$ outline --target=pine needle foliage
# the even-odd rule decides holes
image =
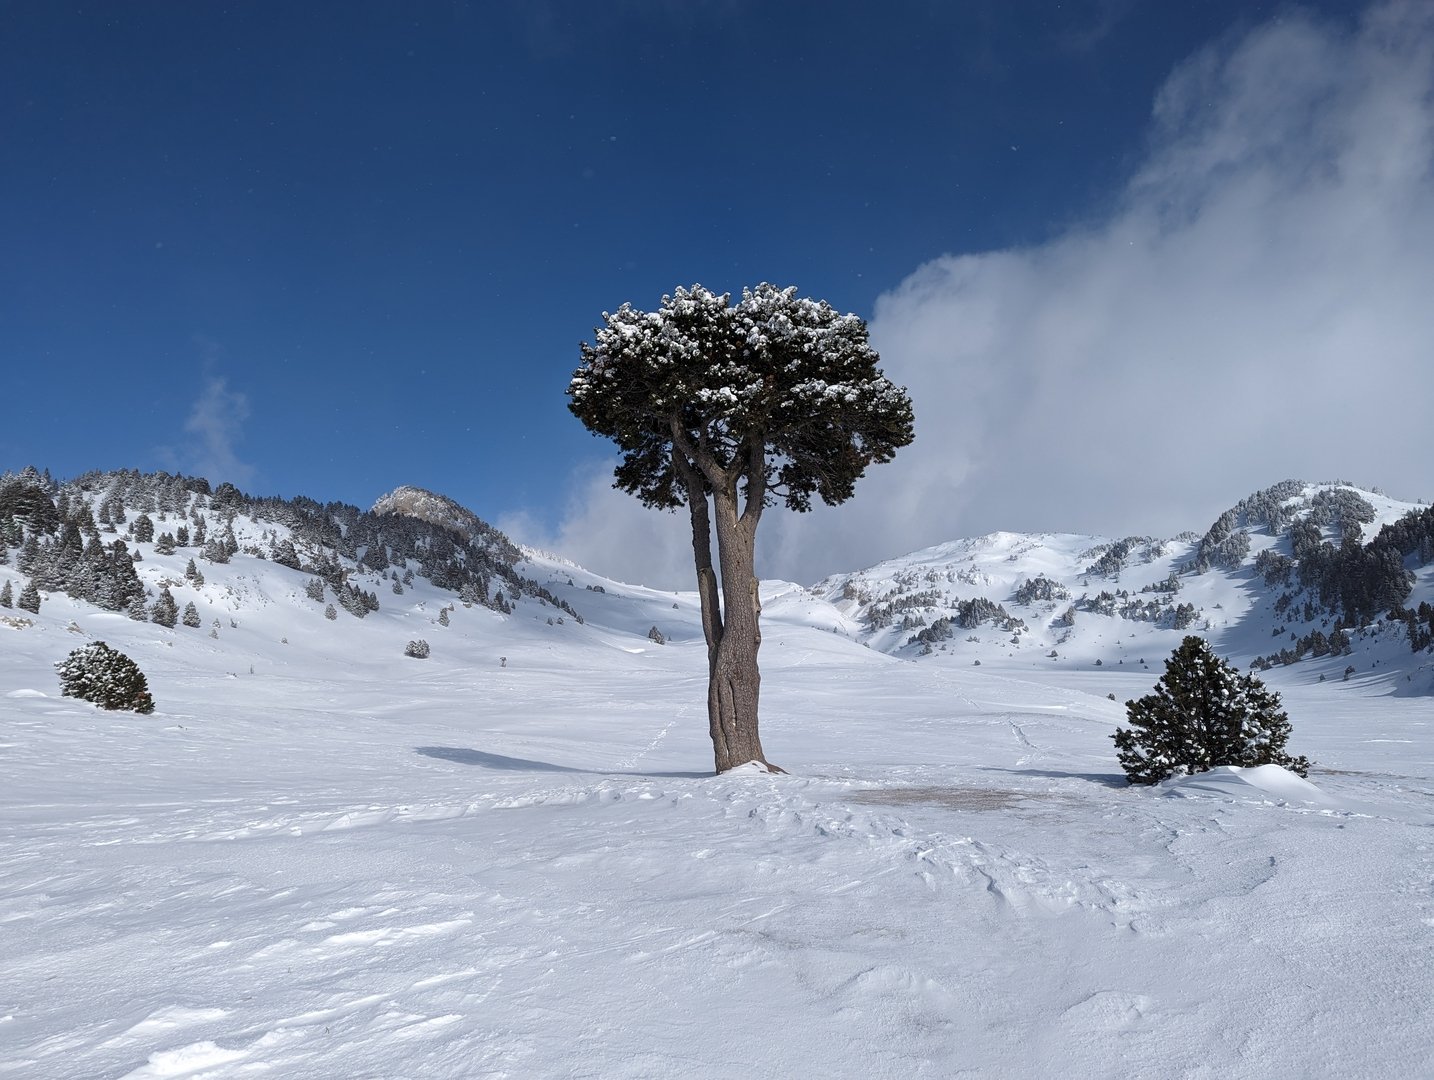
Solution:
[[[75,650],[64,660],[56,664],[63,695],[91,702],[107,710],[127,710],[142,714],[154,712],[155,704],[147,686],[146,678],[133,659],[99,640]]]
[[[1153,693],[1126,703],[1130,728],[1118,728],[1113,735],[1120,764],[1132,784],[1155,784],[1176,775],[1189,775],[1223,765],[1249,767],[1274,763],[1305,777],[1310,761],[1284,752],[1292,727],[1278,695],[1253,675],[1243,675],[1213,653],[1205,639],[1188,635],[1167,661],[1166,668]]]
[[[623,455],[614,473],[615,485],[653,509],[689,508],[694,559],[709,664],[708,711],[718,773],[754,761],[771,768],[758,736],[760,613],[755,565],[755,535],[764,508],[780,504],[800,513],[811,509],[815,498],[833,507],[848,500],[869,465],[887,462],[913,439],[913,411],[907,392],[883,376],[862,319],[766,282],[743,292],[739,300],[696,285],[663,297],[657,311],[638,311],[629,304],[605,315],[569,384],[569,409],[591,432],[615,441]]]

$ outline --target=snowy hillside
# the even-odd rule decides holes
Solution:
[[[988,663],[994,658],[1079,670],[1106,665],[1156,665],[1187,633],[1198,633],[1245,665],[1299,664],[1298,674],[1310,680],[1360,678],[1400,675],[1408,692],[1434,690],[1434,666],[1425,637],[1434,630],[1426,605],[1434,599],[1434,511],[1342,485],[1290,482],[1244,499],[1205,532],[1164,540],[1148,537],[1106,538],[1065,534],[999,534],[943,544],[822,582],[813,591],[842,612],[844,632],[876,649],[905,658]],[[1396,599],[1371,586],[1375,601],[1348,615],[1338,591],[1302,582],[1302,564],[1317,561],[1301,545],[1312,541],[1337,558],[1344,536],[1368,545],[1386,528],[1413,514],[1420,520],[1424,541],[1395,563],[1412,583],[1400,600],[1412,616],[1409,625],[1384,618]],[[1339,629],[1345,639],[1329,639]]]
[[[1256,532],[1238,570],[1182,574],[1179,593],[1141,592],[1192,559],[1201,538],[1129,546],[1118,570],[1084,578],[1116,549],[1092,538],[999,536],[955,543],[812,588],[773,582],[764,587],[763,742],[790,774],[710,773],[704,651],[694,595],[623,586],[536,551],[453,590],[416,571],[456,574],[470,559],[395,535],[379,571],[366,550],[307,547],[307,518],[290,526],[213,506],[214,493],[153,514],[156,538],[199,515],[237,545],[224,563],[132,538],[139,581],[195,607],[201,625],[169,627],[47,589],[37,611],[0,610],[0,943],[0,1077],[393,1077],[838,1077],[1417,1076],[1434,1056],[1427,1002],[1434,996],[1434,757],[1428,697],[1396,694],[1424,664],[1394,628],[1366,635],[1371,669],[1343,682],[1344,659],[1310,659],[1268,671],[1295,724],[1291,749],[1315,760],[1307,782],[1277,769],[1223,770],[1140,790],[1123,783],[1109,738],[1126,699],[1148,691],[1179,629],[1078,607],[1073,627],[1052,625],[1084,593],[1194,606],[1217,634],[1239,641],[1278,599],[1250,569],[1261,550],[1290,540]],[[110,713],[59,695],[53,663],[92,640],[105,640],[140,663],[158,705],[153,716]],[[909,614],[934,621],[979,596],[1007,612],[924,646],[894,626]],[[874,629],[870,608],[936,590],[943,602],[905,607]],[[131,536],[140,511],[127,505],[109,535]],[[0,581],[23,586],[13,546]],[[273,561],[289,539],[301,568]],[[427,660],[403,655],[420,638],[432,646]],[[313,568],[334,562],[315,600]],[[360,531],[380,523],[335,511]]]

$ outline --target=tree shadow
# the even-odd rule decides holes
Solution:
[[[1075,780],[1080,780],[1112,788],[1125,788],[1130,786],[1127,777],[1122,773],[1088,773],[1054,770],[1032,769],[1013,769],[990,766],[978,766],[983,771],[993,771],[1019,775]]]
[[[561,773],[587,775],[662,778],[706,779],[712,776],[712,772],[666,771],[643,771],[584,769],[531,759],[518,758],[469,748],[434,746],[415,747],[415,752],[426,757],[501,771]]]

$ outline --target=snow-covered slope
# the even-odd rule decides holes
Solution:
[[[1295,723],[1291,749],[1316,761],[1307,782],[1265,770],[1226,770],[1143,790],[1122,783],[1109,737],[1125,699],[1149,690],[1160,656],[1094,667],[993,641],[981,665],[950,662],[963,634],[914,664],[870,646],[853,601],[782,582],[764,587],[764,744],[790,774],[710,774],[703,649],[694,595],[624,586],[530,551],[514,570],[570,610],[523,590],[507,612],[462,600],[419,575],[395,594],[391,578],[346,562],[350,576],[382,601],[361,619],[306,594],[314,576],[243,552],[281,527],[239,516],[232,521],[240,551],[185,583],[186,551],[168,557],[142,541],[138,573],[201,611],[202,626],[165,628],[50,592],[37,615],[12,608],[0,628],[0,1077],[74,1077],[608,1077],[1213,1076],[1418,1075],[1431,1058],[1434,772],[1427,699],[1392,696],[1387,676],[1315,683],[1301,664],[1269,671]],[[927,561],[963,599],[978,595],[961,572],[997,591],[1017,561],[1068,582],[1093,544],[1071,537],[966,541]],[[58,695],[53,661],[97,638],[138,660],[158,704],[152,717],[106,712]],[[1188,539],[1121,570],[1121,588],[1156,579],[1197,542]],[[405,642],[429,641],[428,660],[403,656]]]
[[[1294,527],[1304,522],[1334,548],[1346,534],[1370,543],[1384,526],[1428,509],[1343,485],[1289,482],[1242,500],[1203,536],[1106,538],[1067,534],[995,534],[938,545],[818,584],[813,593],[836,606],[854,638],[893,655],[930,662],[988,663],[994,658],[1021,660],[1028,667],[1052,666],[1084,671],[1096,666],[1155,665],[1189,632],[1209,637],[1218,650],[1243,662],[1306,659],[1299,672],[1310,680],[1337,678],[1385,678],[1397,672],[1408,690],[1430,690],[1432,665],[1427,650],[1412,651],[1404,626],[1382,622],[1386,606],[1368,621],[1347,621],[1348,649],[1310,649],[1308,635],[1334,631],[1342,615],[1300,584],[1297,563],[1277,581],[1262,572],[1276,555],[1292,559]],[[1405,605],[1411,609],[1434,599],[1434,564],[1412,556],[1406,563],[1414,583]]]

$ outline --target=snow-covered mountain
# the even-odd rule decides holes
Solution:
[[[925,663],[988,663],[995,659],[1079,671],[1111,665],[1155,666],[1188,633],[1199,633],[1244,667],[1290,666],[1309,679],[1403,677],[1403,693],[1434,690],[1434,510],[1342,484],[1287,481],[1242,499],[1204,531],[1171,538],[999,533],[953,541],[825,580],[808,589],[772,582],[766,591],[802,608],[802,619],[889,655]],[[59,485],[31,471],[0,480],[0,541],[14,549],[1,566],[15,598],[31,580],[53,601],[55,593],[148,620],[161,592],[206,613],[205,629],[283,596],[295,635],[318,629],[330,608],[389,624],[412,612],[416,578],[428,605],[462,603],[558,626],[599,610],[634,633],[680,639],[693,633],[691,596],[620,587],[559,557],[520,547],[469,510],[441,495],[405,486],[378,499],[370,511],[307,499],[253,499],[228,486],[163,474],[93,473]]]
[[[1403,672],[1408,688],[1430,689],[1434,615],[1434,510],[1340,483],[1312,484],[1289,481],[1242,499],[1204,532],[1170,538],[1000,533],[938,545],[821,582],[813,591],[843,614],[845,632],[881,651],[918,660],[988,662],[994,656],[1040,658],[1045,664],[1080,666],[1156,663],[1189,632],[1208,637],[1219,651],[1260,668],[1303,661],[1311,679]],[[1391,607],[1407,617],[1390,620]]]
[[[1002,535],[955,542],[817,585],[764,584],[763,743],[788,776],[739,770],[714,778],[705,710],[706,660],[695,596],[617,584],[557,558],[515,548],[511,564],[452,524],[307,500],[258,500],[193,479],[121,473],[53,485],[42,474],[0,480],[0,588],[35,587],[39,611],[0,607],[0,1077],[179,1077],[619,1077],[1194,1076],[1418,1075],[1434,1050],[1427,1013],[1434,977],[1426,956],[1434,903],[1428,699],[1389,693],[1417,686],[1422,663],[1397,628],[1351,627],[1351,656],[1312,658],[1268,671],[1294,722],[1290,749],[1315,761],[1307,782],[1277,769],[1222,770],[1139,789],[1123,783],[1110,739],[1125,700],[1150,690],[1182,604],[1247,659],[1287,640],[1294,606],[1364,601],[1265,553],[1326,563],[1301,521],[1343,510],[1317,526],[1330,541],[1364,510],[1326,485],[1252,502],[1206,534],[1166,542]],[[110,713],[59,694],[54,662],[97,639],[131,656],[149,678],[154,714]],[[1362,540],[1407,508],[1366,493]],[[165,589],[195,619],[152,620]],[[1411,555],[1412,604],[1428,592],[1427,568]]]
[[[421,488],[404,485],[378,498],[370,509],[373,515],[395,514],[426,522],[459,534],[472,543],[482,546],[498,557],[511,563],[517,561],[519,551],[504,534],[478,517],[474,512],[446,497]]]

